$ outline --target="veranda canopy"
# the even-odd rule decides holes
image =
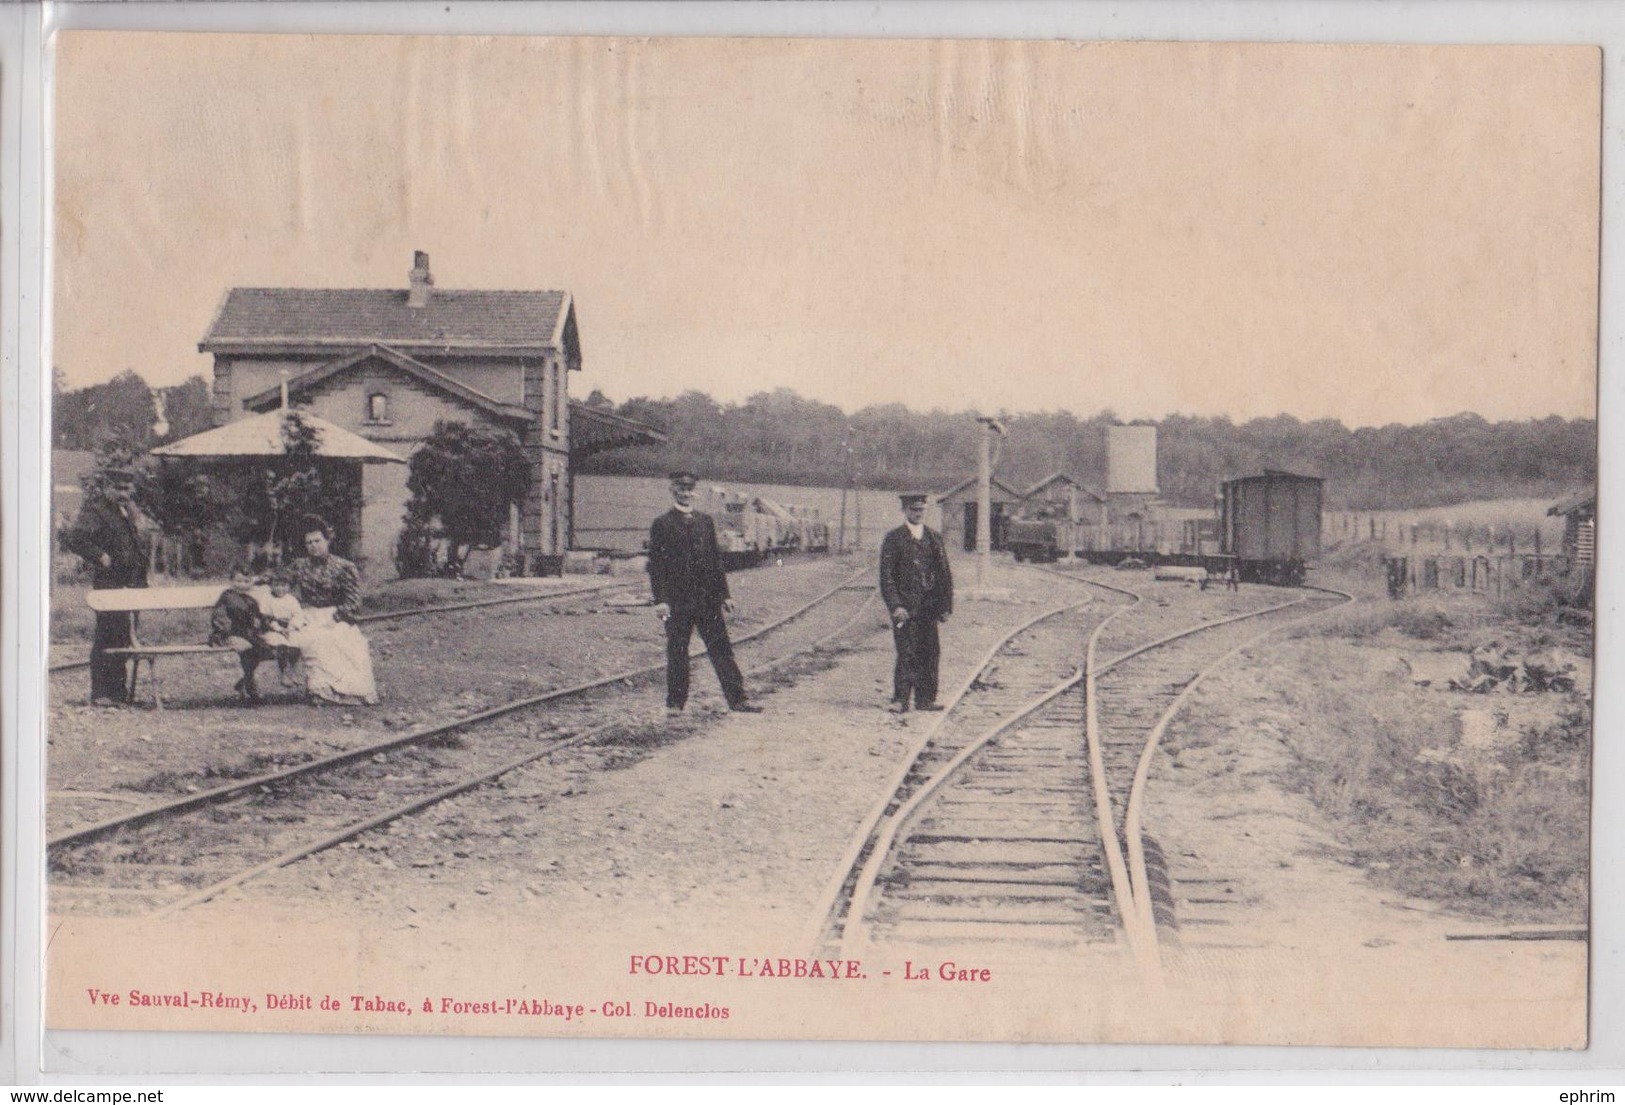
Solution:
[[[405,458],[315,415],[302,411],[278,410],[234,421],[152,450],[153,455],[168,457],[217,458],[282,456],[286,454],[284,419],[296,416],[316,433],[316,456],[328,458],[356,460],[365,463],[407,463]]]

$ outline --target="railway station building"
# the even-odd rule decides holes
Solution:
[[[227,293],[198,348],[214,357],[212,400],[215,426],[279,407],[286,388],[287,402],[407,457],[427,439],[438,420],[505,427],[516,434],[529,463],[528,494],[511,519],[507,541],[527,573],[556,572],[573,540],[574,461],[601,450],[662,441],[662,435],[646,426],[568,399],[569,375],[582,370],[582,349],[575,305],[569,291],[452,290],[436,288],[427,253],[417,252],[404,289],[233,288]],[[377,465],[364,472],[360,533],[347,541],[365,572],[377,579],[394,575],[393,552],[408,497],[406,465]]]

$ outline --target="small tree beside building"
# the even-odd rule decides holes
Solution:
[[[396,569],[403,578],[458,574],[472,549],[500,546],[514,510],[524,502],[529,486],[529,467],[517,435],[497,426],[438,421],[431,434],[411,458],[407,485],[410,495],[396,552]]]

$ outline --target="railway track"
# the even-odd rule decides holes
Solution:
[[[360,625],[398,621],[415,617],[431,616],[554,600],[580,600],[604,595],[617,590],[639,584],[637,579],[628,579],[615,583],[594,585],[555,591],[529,593],[463,602],[440,604],[364,614],[356,618]],[[51,664],[47,670],[49,675],[86,670],[90,664],[87,657]]]
[[[1097,812],[1108,849],[1116,849],[1126,870],[1126,884],[1118,899],[1120,917],[1129,946],[1144,965],[1158,966],[1160,940],[1179,931],[1181,916],[1165,854],[1144,824],[1145,792],[1164,731],[1203,680],[1226,661],[1276,631],[1352,599],[1343,593],[1306,589],[1291,600],[1174,632],[1144,644],[1126,645],[1108,626],[1090,646],[1085,687],[1085,736],[1091,764]],[[1237,876],[1208,888],[1233,902]],[[1097,653],[1103,649],[1113,659],[1098,664]]]
[[[840,949],[854,956],[870,940],[930,934],[949,939],[980,931],[986,899],[1014,885],[1024,871],[1035,880],[1052,876],[1059,865],[1070,876],[1085,855],[1080,848],[1060,856],[1054,840],[1034,840],[1022,856],[1004,863],[996,855],[1022,852],[1012,839],[1023,819],[1007,821],[1008,832],[994,833],[988,825],[953,833],[944,829],[958,795],[945,803],[944,784],[1001,733],[1029,721],[1035,734],[1066,722],[1058,701],[1082,676],[1070,657],[1080,656],[1085,636],[1125,603],[1139,598],[1132,592],[1095,583],[1096,593],[1061,605],[1015,628],[978,660],[970,677],[948,698],[940,722],[928,731],[883,801],[873,810],[826,895],[811,938],[822,953]],[[1007,801],[1006,812],[1031,814],[1027,821],[1059,816],[1067,795],[1036,786],[1032,780],[1000,779],[998,762],[981,781],[966,780],[966,792],[986,789],[988,798]],[[1037,836],[1049,838],[1059,834],[1048,824],[1032,826]]]
[[[664,670],[663,663],[615,673],[581,684],[515,700],[471,715],[66,831],[47,841],[53,912],[171,913],[199,904],[243,883],[539,761],[561,761],[571,754],[590,759],[598,742],[633,735],[664,710],[628,700],[627,692]],[[882,631],[882,619],[869,608],[875,593],[866,568],[782,617],[735,639],[748,673],[757,677],[809,657],[856,630]],[[697,694],[694,705],[715,696]]]
[[[1174,603],[1154,587],[1143,592],[1054,572],[1102,591],[1102,602],[1063,606],[1014,631],[987,659],[873,814],[828,895],[813,943],[821,950],[860,959],[871,945],[1016,944],[1068,948],[1089,944],[1124,944],[1145,965],[1156,965],[1159,929],[1174,931],[1180,922],[1161,851],[1143,829],[1144,791],[1158,741],[1166,725],[1206,673],[1262,636],[1347,598],[1339,593],[1289,592],[1289,601],[1243,599],[1206,592],[1201,599],[1203,618],[1194,624],[1187,603]],[[1047,635],[1050,644],[1070,637],[1072,650],[1053,653],[1048,666],[1029,661]],[[1070,655],[1078,658],[1069,673],[1052,657]]]

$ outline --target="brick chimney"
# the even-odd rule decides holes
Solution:
[[[421,251],[414,251],[414,266],[409,275],[408,306],[414,308],[422,308],[428,304],[434,281],[429,267],[430,263],[428,253]]]

